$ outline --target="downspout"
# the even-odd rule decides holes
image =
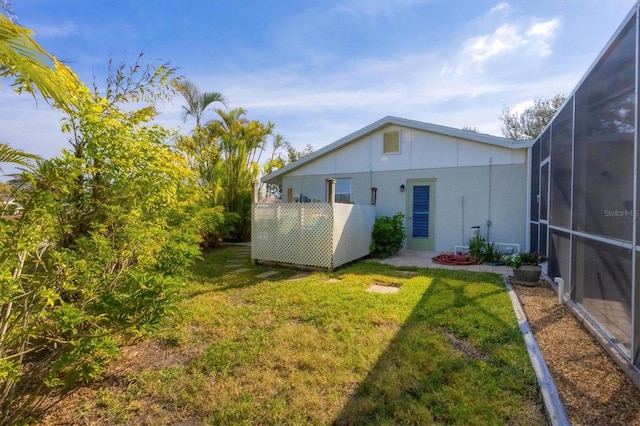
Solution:
[[[487,225],[487,238],[486,236],[487,241],[490,241],[490,226],[492,225],[491,218],[491,202],[492,180],[492,157],[490,157],[489,162],[489,184],[488,193],[489,197],[488,206],[488,218],[486,223]]]
[[[462,230],[461,228],[462,234],[462,239],[461,244],[464,245],[465,243],[465,238],[464,231],[465,227],[464,222],[464,196],[462,196],[461,198],[461,202],[462,220]]]
[[[527,153],[526,166],[526,180],[525,221],[525,245],[526,251],[532,251],[531,242],[531,201],[532,169],[532,147],[528,147],[526,153]]]

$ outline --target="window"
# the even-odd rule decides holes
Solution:
[[[351,179],[336,179],[335,188],[335,203],[351,203]]]
[[[383,154],[396,153],[400,152],[400,131],[394,131],[392,132],[384,132],[383,149]]]

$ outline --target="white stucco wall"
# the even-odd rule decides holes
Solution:
[[[488,165],[490,158],[493,165],[508,164],[524,164],[526,160],[526,149],[514,149],[485,144],[397,126],[388,126],[383,129],[352,142],[333,152],[327,154],[290,172],[288,176],[322,175],[327,174],[401,170]],[[383,133],[391,131],[400,131],[400,153],[383,154]]]
[[[407,217],[407,199],[408,191],[400,192],[400,185],[408,186],[408,181],[414,179],[435,179],[435,250],[440,251],[452,251],[454,245],[466,244],[471,235],[471,226],[481,226],[481,232],[491,240],[504,243],[518,243],[524,250],[526,241],[526,208],[527,202],[526,149],[512,149],[454,138],[413,129],[388,126],[294,170],[283,177],[283,194],[287,195],[287,188],[292,188],[295,197],[305,196],[312,200],[326,201],[326,179],[351,178],[352,199],[355,204],[370,204],[371,187],[377,187],[377,215],[392,215],[401,211]],[[384,155],[382,151],[383,132],[399,130],[401,143],[400,153]],[[486,226],[489,219],[493,225]]]
[[[408,191],[400,192],[400,185],[404,184],[408,189],[408,181],[412,179],[435,179],[435,210],[434,214],[435,226],[435,251],[452,251],[454,245],[466,244],[471,235],[471,226],[477,225],[481,227],[481,233],[492,241],[504,243],[517,243],[524,251],[526,239],[526,168],[524,164],[508,165],[441,168],[366,173],[340,174],[342,178],[351,178],[354,204],[368,204],[370,200],[370,190],[372,186],[377,188],[376,216],[393,215],[400,212],[407,216],[407,201]],[[319,175],[302,177],[284,177],[284,188],[304,188],[304,194],[308,196],[326,197],[325,181],[335,175]],[[488,219],[492,224],[487,226]]]

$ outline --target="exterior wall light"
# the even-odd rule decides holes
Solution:
[[[405,186],[406,185],[402,184],[400,186],[400,192],[405,192]]]

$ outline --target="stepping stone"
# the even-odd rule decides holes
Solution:
[[[277,271],[267,271],[265,272],[260,274],[255,277],[258,278],[263,279],[276,275],[280,273]]]
[[[400,290],[399,289],[398,287],[386,286],[376,285],[372,285],[365,291],[369,292],[385,294],[391,294],[396,293]]]
[[[246,268],[241,268],[230,272],[232,274],[239,274],[244,273],[250,271],[250,269]]]
[[[309,273],[299,273],[289,278],[288,281],[296,280],[308,277],[309,275]]]
[[[337,283],[341,281],[340,279],[332,278],[329,279],[324,282],[327,283]]]

